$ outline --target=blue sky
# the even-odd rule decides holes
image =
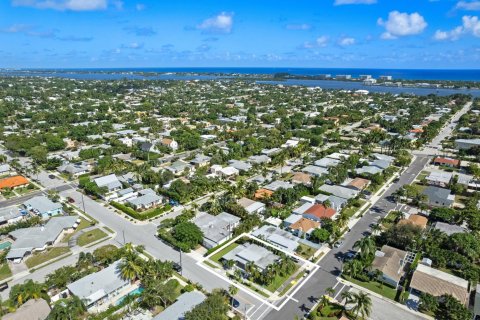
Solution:
[[[480,68],[480,0],[239,0],[138,0],[1,0],[0,8],[0,67],[28,68],[125,67],[322,67],[393,68]]]

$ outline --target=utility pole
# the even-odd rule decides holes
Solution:
[[[85,207],[84,196],[83,192],[81,193],[82,195],[82,200],[83,212],[86,213]]]
[[[125,232],[126,231],[122,230],[123,238],[123,243],[125,246],[126,243],[125,236]]]
[[[181,249],[179,250],[180,256],[180,264],[181,270],[180,268],[180,273],[183,277],[183,272],[182,257],[182,251]]]

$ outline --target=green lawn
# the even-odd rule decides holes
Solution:
[[[84,233],[78,237],[77,242],[78,246],[84,246],[101,239],[107,237],[107,234],[103,231],[102,230],[97,228]]]
[[[65,236],[61,241],[61,242],[65,243],[69,241],[72,236],[81,230],[82,230],[90,226],[91,226],[90,222],[82,218],[80,218],[81,220],[80,224],[78,226],[75,230],[75,231],[66,235]]]
[[[301,243],[299,243],[299,245],[296,251],[298,255],[299,255],[303,258],[308,260],[309,258],[313,256],[313,255],[316,251],[316,249],[309,246],[305,244]]]
[[[291,273],[284,276],[276,275],[273,281],[267,286],[265,288],[271,292],[274,292],[290,278],[298,269],[299,268],[297,264],[296,267]]]
[[[12,273],[7,263],[4,263],[0,265],[0,280],[3,280],[10,277],[12,274]]]
[[[351,217],[365,204],[366,200],[360,199],[359,201],[359,205],[358,207],[354,206],[351,206],[344,209],[342,213],[343,214],[350,218]]]
[[[24,195],[34,191],[39,189],[35,186],[34,188],[23,187],[15,189],[15,193],[16,192],[20,195]]]
[[[426,186],[418,184],[412,184],[412,185],[418,192],[419,193],[423,193],[423,192],[426,188]]]
[[[396,294],[397,294],[397,290],[385,284],[382,287],[382,284],[376,281],[363,282],[356,279],[350,277],[346,275],[342,275],[346,280],[374,292],[379,294],[389,299],[394,300],[395,300]]]
[[[219,263],[219,260],[226,254],[238,246],[240,244],[234,243],[233,243],[222,249],[212,256],[209,258],[213,261]]]
[[[52,247],[54,248],[49,248],[44,251],[35,253],[26,260],[25,263],[29,269],[58,257],[62,255],[70,252],[70,249],[67,247]]]

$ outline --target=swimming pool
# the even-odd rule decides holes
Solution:
[[[3,250],[10,247],[12,243],[8,241],[4,241],[6,242],[0,243],[0,250]]]
[[[121,298],[122,299],[117,300],[116,304],[117,306],[121,304],[127,296],[139,295],[140,294],[144,291],[144,288],[139,287],[132,291],[127,294]]]

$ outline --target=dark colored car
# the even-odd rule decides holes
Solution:
[[[47,176],[51,179],[55,179],[57,177],[55,175],[51,174]]]
[[[172,264],[173,270],[175,270],[177,272],[181,272],[182,270],[182,269],[181,265],[175,262]]]
[[[75,203],[75,200],[73,198],[69,197],[67,197],[67,201],[70,203]]]

